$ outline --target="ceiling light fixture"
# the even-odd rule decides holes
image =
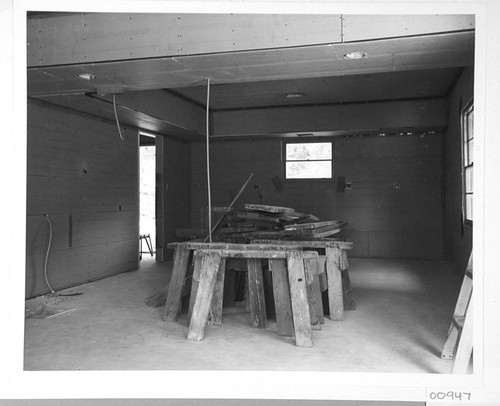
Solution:
[[[287,98],[300,98],[304,97],[304,94],[302,93],[288,93],[284,96]]]
[[[367,53],[359,51],[354,51],[356,52],[351,52],[344,55],[344,58],[347,59],[360,59],[365,58],[368,56]]]
[[[77,74],[76,76],[81,79],[87,80],[91,80],[96,79],[97,76],[93,74],[89,73],[80,73],[82,74]]]

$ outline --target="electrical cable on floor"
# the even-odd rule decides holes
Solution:
[[[207,78],[207,88],[206,111],[206,155],[207,177],[207,183],[208,205],[208,212],[209,242],[212,243],[212,224],[211,201],[211,196],[210,173],[210,168],[209,145],[209,112],[210,90],[210,78]]]
[[[47,269],[48,259],[50,252],[53,234],[53,229],[52,224],[48,215],[49,214],[45,214],[44,216],[48,223],[49,227],[49,239],[45,258],[44,267],[44,276],[46,284],[50,291],[52,295],[63,296],[75,296],[83,294],[81,293],[74,293],[64,294],[56,293],[52,287],[51,286],[48,280],[48,274]]]
[[[115,95],[112,96],[113,102],[113,106],[115,118],[118,130],[119,135],[121,140],[123,141],[124,140],[120,126],[116,106],[116,100]]]

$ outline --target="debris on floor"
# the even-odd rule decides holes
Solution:
[[[40,319],[45,319],[71,312],[77,309],[73,308],[69,308],[66,306],[61,306],[61,303],[65,303],[65,299],[56,294],[48,294],[50,295],[45,295],[30,301],[26,302],[25,313],[25,319],[33,318]]]

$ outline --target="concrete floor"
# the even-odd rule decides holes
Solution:
[[[162,288],[170,278],[172,263],[157,264],[147,256],[142,259],[140,270],[119,275],[69,289],[60,293],[82,292],[79,296],[40,297],[26,301],[25,346],[24,370],[277,370],[413,373],[450,373],[453,361],[441,360],[440,355],[447,333],[461,281],[447,264],[441,261],[378,259],[350,259],[350,274],[357,310],[346,312],[344,321],[336,322],[326,319],[321,331],[313,331],[314,348],[299,348],[294,345],[294,339],[277,336],[275,323],[271,322],[267,330],[251,329],[249,316],[242,305],[224,310],[222,327],[208,326],[204,340],[200,342],[188,342],[186,338],[188,330],[185,313],[174,323],[164,323],[161,318],[162,309],[145,306],[144,300]]]

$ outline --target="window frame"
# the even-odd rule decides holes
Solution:
[[[461,133],[462,155],[462,196],[463,202],[464,224],[473,225],[473,219],[474,215],[473,210],[473,203],[471,209],[472,218],[468,218],[468,209],[467,198],[469,195],[473,199],[474,192],[473,190],[474,184],[473,180],[474,174],[474,153],[473,155],[474,147],[474,118],[472,115],[472,123],[469,123],[469,116],[474,113],[474,103],[471,99],[463,108],[461,114]],[[468,191],[468,172],[471,171],[471,192]],[[470,137],[470,132],[473,135]]]
[[[335,171],[334,164],[334,143],[332,139],[324,139],[319,140],[317,138],[308,140],[302,139],[283,139],[281,144],[282,144],[281,152],[282,152],[281,160],[282,162],[282,179],[286,182],[334,182],[334,175]],[[287,173],[286,168],[287,162],[310,162],[312,161],[327,161],[331,162],[331,173],[329,178],[287,178]],[[331,147],[331,158],[329,159],[298,160],[287,160],[287,155],[286,150],[288,144],[318,144],[321,143],[330,143]]]

